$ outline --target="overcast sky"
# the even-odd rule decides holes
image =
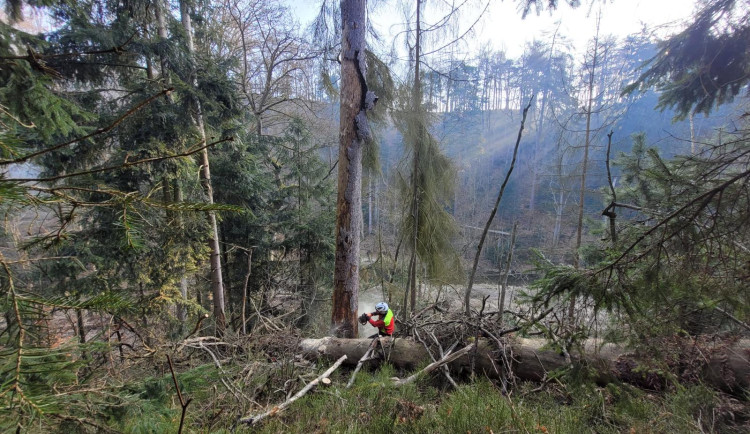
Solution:
[[[563,3],[555,12],[544,11],[538,16],[532,12],[523,20],[515,0],[490,0],[490,6],[479,27],[471,46],[476,47],[489,42],[494,49],[504,49],[510,57],[517,57],[522,53],[525,43],[535,38],[544,40],[549,39],[544,35],[554,32],[559,23],[560,33],[568,37],[577,51],[582,50],[595,31],[595,18],[600,7],[602,11],[602,33],[623,36],[639,32],[645,23],[651,29],[659,27],[662,36],[679,30],[690,17],[694,8],[694,0],[612,0],[601,1],[581,0],[582,6],[573,9]],[[403,15],[396,6],[399,0],[386,0],[369,18],[387,39],[402,29]],[[285,0],[302,25],[307,26],[319,10],[320,0]],[[487,0],[476,0],[472,9],[463,12],[466,27],[476,19]]]

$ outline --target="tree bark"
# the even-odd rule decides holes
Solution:
[[[361,194],[362,172],[362,148],[369,131],[365,113],[368,107],[368,97],[372,97],[372,104],[374,104],[374,95],[368,95],[366,81],[365,42],[366,20],[366,0],[343,0],[341,5],[342,40],[339,150],[336,236],[336,246],[331,334],[338,337],[355,337],[358,332],[357,312],[358,308],[360,234],[362,226]]]
[[[596,340],[588,340],[582,345],[583,353],[570,353],[570,360],[556,351],[544,348],[546,341],[542,339],[529,339],[515,338],[509,342],[513,374],[519,379],[533,381],[542,381],[549,372],[568,366],[570,362],[575,366],[585,366],[593,372],[594,380],[599,384],[621,381],[647,388],[658,389],[667,385],[668,381],[659,370],[651,369],[623,347],[612,344],[603,344]],[[740,393],[750,387],[750,340],[746,339],[730,343],[714,343],[702,348],[703,356],[691,361],[690,369],[694,369],[698,379],[727,392]],[[354,366],[363,356],[371,344],[371,339],[339,339],[330,337],[319,339],[304,339],[300,342],[299,349],[305,357],[312,360],[323,359],[335,360],[347,355],[346,365]],[[418,342],[404,338],[381,338],[389,363],[398,368],[413,369],[431,360],[423,346]],[[502,359],[497,356],[495,346],[480,338],[474,362],[475,371],[491,378],[500,378]],[[468,373],[472,367],[471,354],[467,354],[450,363],[449,367],[453,373]],[[687,348],[694,346],[694,342],[688,338],[681,343]]]

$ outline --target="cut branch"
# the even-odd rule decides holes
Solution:
[[[372,341],[367,351],[359,360],[355,369],[349,381],[346,386],[346,388],[350,388],[353,384],[355,380],[357,374],[365,362],[371,358],[371,354],[374,352],[377,345],[379,341],[379,336],[376,336]]]
[[[454,353],[449,353],[439,360],[430,364],[422,370],[404,379],[398,380],[394,382],[394,386],[402,386],[413,382],[420,376],[424,374],[428,374],[434,371],[440,367],[453,361],[468,353],[476,347],[476,343],[473,343]]]
[[[173,363],[170,356],[167,354],[167,358],[171,374],[180,403],[181,407],[181,413],[180,424],[178,430],[178,434],[181,434],[183,429],[187,406],[189,405],[192,400],[192,397],[185,402],[178,384],[174,370]]]
[[[269,416],[272,416],[280,412],[289,406],[295,401],[302,397],[314,387],[322,380],[329,377],[347,358],[347,356],[343,355],[326,371],[302,389],[292,397],[283,403],[264,413],[255,416],[243,417],[238,422],[252,425]]]

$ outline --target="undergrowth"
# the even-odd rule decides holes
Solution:
[[[285,410],[250,427],[245,425],[234,426],[235,432],[288,433],[496,433],[510,432],[531,433],[650,433],[747,432],[747,404],[727,406],[727,398],[706,387],[697,385],[660,394],[648,392],[623,384],[600,387],[590,384],[552,384],[540,391],[533,390],[538,384],[519,384],[508,397],[487,379],[481,379],[461,385],[457,390],[448,389],[427,378],[399,388],[392,386],[392,378],[398,373],[387,365],[373,372],[360,372],[352,388],[344,388],[350,374],[347,370],[334,373],[331,387],[319,386]],[[239,416],[262,413],[269,405],[281,403],[286,397],[282,390],[272,390],[286,381],[266,377],[248,382],[247,388],[269,387],[269,393],[259,406],[244,408],[228,394],[223,394],[214,367],[207,365],[179,374],[178,379],[183,395],[193,400],[187,411],[185,432],[204,432],[229,433]],[[157,378],[148,378],[130,385],[128,392],[135,402],[109,426],[129,433],[176,432],[181,412],[170,374]]]

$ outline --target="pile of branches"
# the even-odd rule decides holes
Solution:
[[[493,367],[501,381],[503,392],[507,392],[509,382],[515,383],[512,367],[513,353],[508,337],[523,329],[528,329],[538,325],[553,309],[549,309],[534,317],[508,311],[504,312],[514,316],[513,324],[504,323],[502,312],[485,312],[487,298],[483,298],[481,310],[474,315],[468,316],[463,312],[451,312],[439,303],[431,305],[415,313],[407,319],[398,321],[399,325],[398,336],[409,337],[422,344],[434,363],[444,360],[463,346],[473,345],[482,338],[489,342],[492,347],[492,359],[501,362]],[[470,363],[469,375],[474,375],[475,371],[474,366],[479,347],[474,345],[469,353]],[[440,369],[445,378],[453,387],[457,387],[456,381],[452,378],[447,364],[441,364]],[[549,330],[548,326],[542,329]]]

